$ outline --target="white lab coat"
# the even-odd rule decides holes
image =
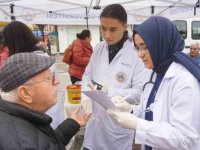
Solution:
[[[143,144],[143,150],[144,148],[144,143],[155,148],[153,149],[164,150],[200,150],[200,116],[199,118],[200,110],[200,84],[192,74],[181,65],[177,63],[172,63],[165,75],[160,85],[160,87],[155,98],[155,101],[152,107],[153,111],[153,122],[139,119],[138,124],[136,131],[135,138],[135,144]],[[138,115],[144,118],[145,113],[140,109],[146,107],[146,105],[151,88],[146,87],[142,97],[141,102],[139,106],[133,109],[134,114]]]
[[[110,64],[109,65],[108,52],[108,45],[104,41],[98,44],[94,50],[87,67],[83,76],[82,83],[87,84],[88,81],[93,80],[99,83],[104,84],[108,86],[108,95],[111,96],[118,95],[125,96],[129,93],[131,93],[132,102],[138,102],[139,98],[140,98],[143,84],[146,80],[146,78],[148,70],[144,68],[143,64],[139,58],[133,44],[132,40],[128,38],[125,42],[121,50],[119,51]],[[93,111],[87,124],[85,132],[84,142],[83,146],[92,150],[132,150],[133,136],[130,130],[122,128],[115,124],[107,114],[105,110],[101,106],[94,102],[93,103]]]

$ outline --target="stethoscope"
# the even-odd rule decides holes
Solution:
[[[152,73],[150,77],[150,81],[146,82],[143,87],[142,90],[143,91],[144,91],[145,87],[150,84],[154,85],[156,83],[153,81],[153,77],[155,72],[152,72]],[[143,99],[142,102],[142,110],[145,112],[149,112],[153,110],[153,103],[147,108],[143,108]]]
[[[153,76],[155,72],[152,72],[150,79],[150,81],[146,82],[143,87],[142,90],[143,92],[145,88],[148,84],[153,84],[154,86],[155,82],[153,80]]]

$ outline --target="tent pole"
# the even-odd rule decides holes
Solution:
[[[151,6],[151,14],[153,15],[154,14],[154,10],[155,6]]]
[[[199,8],[200,6],[200,0],[197,0],[197,3],[195,4],[194,11],[194,16],[196,16],[196,8]]]
[[[85,17],[87,25],[87,29],[89,30],[88,23],[88,14],[87,7],[85,7],[86,9],[86,16]]]
[[[10,9],[11,17],[11,21],[14,21],[15,20],[14,11],[14,7],[15,5],[14,4],[10,4]]]

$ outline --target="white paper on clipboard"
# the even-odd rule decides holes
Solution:
[[[114,109],[116,108],[112,101],[111,100],[106,94],[105,92],[98,90],[94,90],[96,91],[82,91],[83,93],[94,101],[99,104],[104,108],[107,110],[108,109]]]

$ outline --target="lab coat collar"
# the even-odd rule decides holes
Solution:
[[[177,67],[177,66],[181,65],[175,62],[173,62],[168,69],[164,77],[165,78],[170,78],[174,77],[177,73],[177,71],[178,73],[180,69],[181,71],[181,67]]]

